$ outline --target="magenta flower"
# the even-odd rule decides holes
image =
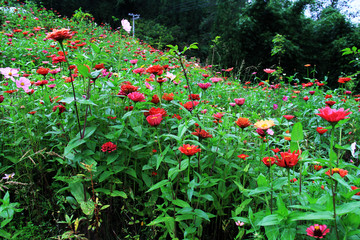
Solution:
[[[135,102],[143,102],[145,101],[145,97],[144,94],[137,92],[133,92],[131,93],[130,93],[127,95],[129,99],[130,99]]]
[[[132,59],[134,60],[130,60],[130,63],[135,65],[138,61],[138,59]]]
[[[278,105],[276,104],[275,105],[274,103],[273,108],[275,111],[278,107]]]
[[[152,86],[147,82],[145,82],[146,88],[150,89],[151,92],[154,88],[152,87],[154,86]]]
[[[282,100],[285,101],[289,100],[288,99],[288,97],[287,96],[283,96]]]
[[[223,80],[222,78],[212,77],[214,78],[210,78],[210,80],[214,83],[215,83],[219,82]]]
[[[322,238],[331,230],[329,229],[328,229],[326,225],[324,225],[314,224],[314,225],[309,227],[306,231],[308,236],[321,239]]]
[[[209,87],[213,85],[210,83],[198,83],[198,85],[201,89],[205,90],[209,88]]]
[[[20,77],[20,79],[15,81],[16,82],[16,86],[19,88],[22,88],[25,92],[28,89],[31,84],[30,80],[24,77]]]
[[[19,69],[9,68],[11,67],[7,67],[5,68],[0,68],[0,73],[7,79],[9,79],[10,78],[14,83],[15,81],[14,77],[19,77],[19,73],[18,75]]]
[[[346,116],[350,114],[353,112],[348,112],[349,110],[350,109],[344,110],[344,108],[340,108],[339,110],[333,109],[328,106],[324,107],[326,108],[318,109],[321,112],[315,114],[321,117],[327,121],[331,123],[336,123],[340,121],[341,120],[348,118],[350,118]]]
[[[264,72],[270,74],[276,71],[277,70],[271,69],[265,68],[267,69],[263,69]]]
[[[238,106],[242,106],[245,102],[245,98],[237,98],[233,100],[235,101],[235,102]]]
[[[55,88],[56,84],[50,84],[46,86],[49,87],[51,89]]]

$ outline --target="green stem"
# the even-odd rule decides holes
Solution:
[[[291,190],[290,174],[290,168],[287,168],[288,176],[288,185],[289,189],[290,201],[291,206],[292,204],[292,196],[291,192],[292,188]]]

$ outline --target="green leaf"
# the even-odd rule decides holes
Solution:
[[[194,209],[195,215],[208,221],[210,221],[209,217],[208,217],[207,213],[199,209],[195,209],[195,211]]]
[[[158,155],[157,160],[156,166],[156,170],[158,170],[158,168],[159,168],[162,161],[166,155],[166,154],[170,148],[170,145],[168,145],[164,151],[160,154]]]
[[[69,183],[69,186],[71,194],[74,196],[78,203],[83,202],[84,200],[85,194],[83,184],[80,182],[72,182],[74,183]]]
[[[168,184],[169,182],[169,180],[165,179],[167,180],[163,180],[159,182],[154,185],[148,190],[145,192],[147,193],[157,189]]]
[[[289,217],[290,221],[309,220],[324,220],[333,219],[333,213],[329,211],[324,211],[320,212],[316,212],[314,213],[309,212],[307,213],[297,212],[289,215]]]
[[[104,172],[103,172],[99,178],[99,181],[100,183],[107,179],[112,175],[115,174],[111,171],[106,171]]]
[[[279,232],[279,227],[275,226],[265,226],[265,233],[267,237],[268,240],[278,240]]]
[[[291,136],[291,141],[296,141],[294,142],[301,141],[304,139],[303,132],[303,128],[301,122],[298,122],[294,124],[292,129]]]
[[[169,221],[174,222],[174,218],[172,217],[157,217],[156,219],[150,222],[147,226],[159,225],[157,224],[165,222]]]
[[[84,214],[88,215],[92,215],[94,211],[95,207],[95,205],[93,201],[81,201],[80,204],[80,206]]]
[[[89,72],[89,69],[83,64],[78,64],[76,65],[78,70],[80,74],[86,78],[91,78],[91,76]]]
[[[173,204],[180,207],[184,208],[185,207],[191,207],[188,203],[180,199],[176,199],[172,201]]]
[[[266,178],[263,174],[260,174],[257,179],[257,183],[258,187],[265,187],[269,186],[269,185]]]
[[[110,194],[110,196],[115,197],[121,197],[126,199],[127,198],[127,194],[125,192],[116,190],[114,191]]]
[[[86,142],[84,139],[80,139],[76,138],[74,139],[72,139],[65,148],[64,151],[64,155],[66,156],[75,148],[81,145]]]
[[[280,220],[278,214],[271,214],[273,215],[269,215],[263,218],[257,225],[260,226],[268,226],[280,224]]]
[[[281,238],[279,239],[293,240],[295,239],[296,233],[296,229],[294,228],[286,228],[282,231]]]
[[[332,177],[334,179],[339,183],[344,186],[349,190],[351,190],[351,188],[345,180],[344,182],[344,179],[338,174],[333,174]]]
[[[339,206],[336,206],[336,214],[340,216],[351,212],[354,211],[358,210],[360,207],[360,201],[356,201],[356,202],[345,203]]]
[[[77,100],[78,103],[84,105],[88,105],[99,106],[93,102],[89,99],[88,99],[81,98]]]
[[[251,198],[249,199],[247,199],[241,203],[239,207],[236,208],[235,213],[236,216],[240,215],[241,213],[244,209],[252,200]]]

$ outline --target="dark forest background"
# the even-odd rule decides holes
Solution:
[[[103,1],[87,0],[50,0],[44,1],[36,0],[40,5],[57,10],[61,15],[71,17],[75,11],[79,9],[92,15],[97,23],[108,23],[115,29],[121,25],[120,20],[124,18],[132,22],[128,13],[140,14],[141,18],[136,21],[136,36],[157,48],[163,49],[168,44],[183,46],[196,42],[199,44],[199,50],[189,53],[200,59],[201,63],[214,65],[218,70],[233,67],[238,76],[245,78],[254,71],[262,74],[262,68],[276,68],[281,67],[287,75],[299,74],[305,77],[307,71],[304,64],[312,64],[311,70],[316,69],[315,77],[322,81],[327,80],[330,87],[337,87],[338,76],[345,76],[358,71],[356,67],[351,65],[352,56],[342,56],[341,50],[353,46],[360,47],[360,34],[359,27],[350,21],[350,15],[341,10],[348,6],[349,0],[254,0],[250,1],[242,0],[110,0]],[[311,18],[305,16],[305,8],[311,9]],[[360,84],[356,83],[359,90]]]

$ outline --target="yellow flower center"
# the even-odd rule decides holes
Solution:
[[[314,230],[320,230],[320,227],[318,226],[313,227],[316,229]]]
[[[10,76],[12,76],[12,73],[10,72],[7,74]]]
[[[339,168],[334,168],[332,172],[333,173],[339,173],[340,168],[339,170]]]
[[[20,85],[23,86],[25,85],[22,81]]]
[[[187,150],[191,150],[192,148],[191,147],[187,147]]]

